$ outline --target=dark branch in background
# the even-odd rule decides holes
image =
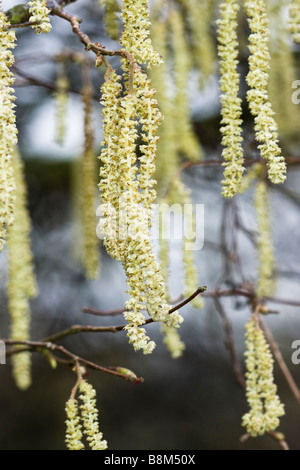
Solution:
[[[235,347],[232,326],[223,306],[218,297],[215,297],[214,300],[217,312],[218,312],[222,320],[226,338],[225,343],[226,347],[229,351],[230,357],[232,362],[234,374],[238,383],[242,388],[246,387],[244,376],[239,361],[237,352]]]

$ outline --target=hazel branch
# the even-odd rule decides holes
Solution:
[[[22,352],[23,351],[35,351],[40,352],[44,350],[54,351],[59,353],[69,359],[68,363],[71,365],[76,367],[76,364],[79,364],[91,369],[97,370],[106,373],[122,378],[127,381],[132,381],[126,374],[119,372],[113,368],[109,368],[101,366],[76,355],[64,347],[60,345],[55,344],[49,341],[29,341],[13,340],[5,339],[3,340],[6,345],[17,346],[25,346],[22,348],[17,348],[7,351],[7,355],[10,355]],[[136,379],[136,383],[141,383],[144,379],[141,377]],[[61,359],[55,358],[59,361]]]
[[[132,90],[132,81],[133,73],[136,68],[140,68],[136,63],[132,55],[128,51],[124,49],[115,51],[106,49],[105,47],[98,43],[92,42],[88,35],[82,32],[80,28],[80,25],[82,21],[80,18],[67,12],[66,12],[59,7],[55,7],[51,9],[51,14],[59,17],[66,20],[71,24],[73,32],[77,35],[80,41],[84,44],[87,51],[91,50],[95,53],[97,57],[102,56],[119,56],[127,59],[129,63],[129,92],[133,91]]]

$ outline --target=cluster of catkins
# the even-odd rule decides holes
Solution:
[[[16,119],[14,109],[14,92],[13,88],[14,78],[10,69],[14,61],[12,50],[16,45],[16,38],[15,33],[10,27],[9,20],[3,12],[0,4],[0,119],[1,134],[0,155],[0,249],[2,251],[6,238],[8,243],[8,258],[9,262],[8,275],[8,303],[11,319],[11,340],[30,340],[30,299],[37,295],[37,287],[34,272],[30,241],[31,224],[27,209],[27,202],[26,187],[23,175],[23,166],[17,150],[17,134]],[[12,359],[13,373],[17,385],[22,389],[27,389],[31,383],[31,361],[29,352],[22,352],[14,355]],[[30,21],[36,33],[49,32],[51,27],[48,15],[49,11],[45,1],[35,0],[28,2]]]
[[[179,357],[185,348],[177,333],[183,318],[177,311],[170,310],[168,287],[168,241],[163,236],[165,218],[163,209],[179,200],[182,206],[192,202],[190,193],[179,177],[178,167],[182,157],[194,161],[203,158],[203,151],[191,124],[187,86],[192,68],[199,67],[201,87],[215,73],[216,53],[209,28],[216,11],[212,0],[178,0],[171,2],[155,0],[150,18],[148,0],[98,0],[105,9],[105,27],[109,36],[120,40],[122,55],[121,71],[113,69],[106,60],[105,81],[101,88],[101,103],[103,107],[103,135],[100,177],[101,218],[99,225],[107,252],[122,264],[126,275],[128,299],[125,304],[126,332],[134,349],[150,354],[156,345],[147,335],[144,328],[146,311],[154,321],[160,322],[166,343],[173,357]],[[266,163],[253,165],[245,177],[242,122],[242,101],[240,93],[238,19],[240,4],[239,0],[222,0],[220,5],[217,29],[221,100],[221,128],[224,164],[223,196],[229,198],[245,190],[256,180],[255,203],[258,219],[258,234],[259,274],[256,288],[258,297],[268,296],[274,287],[274,256],[271,240],[266,174],[272,183],[283,183],[286,177],[286,165],[279,146],[277,124],[269,95],[274,90],[275,78],[270,78],[269,17],[280,17],[280,4],[272,9],[266,0],[244,0],[243,4],[249,27],[249,69],[246,79],[248,87],[246,97],[254,122],[254,127],[259,153]],[[11,338],[17,340],[29,339],[30,314],[29,299],[35,296],[37,290],[33,272],[29,238],[30,224],[26,207],[26,190],[22,174],[22,165],[16,150],[17,136],[14,107],[13,75],[11,69],[16,36],[0,6],[0,101],[1,105],[0,180],[0,250],[8,238],[10,260],[8,292],[12,319]],[[250,410],[243,418],[243,424],[252,437],[277,428],[283,409],[273,383],[272,357],[263,334],[256,320],[252,319],[246,324],[247,338],[246,364],[247,396]],[[75,57],[82,67],[85,144],[79,167],[81,193],[79,204],[84,229],[83,258],[88,278],[95,278],[98,268],[98,249],[95,243],[95,190],[95,156],[93,147],[92,110],[92,88],[85,59]],[[82,428],[91,449],[104,450],[107,445],[98,429],[95,404],[95,392],[87,382],[80,381],[81,407],[73,396],[67,403],[67,445],[69,449],[83,449]],[[183,259],[185,271],[185,295],[189,296],[198,286],[193,253],[187,247],[194,220],[189,212],[188,229],[183,242]],[[67,103],[68,84],[64,61],[59,58],[61,67],[57,83],[58,141],[62,141],[65,132],[64,119]],[[49,10],[44,0],[28,1],[30,23],[37,34],[50,32]],[[30,353],[23,352],[13,357],[14,376],[21,389],[30,386]],[[152,243],[153,203],[158,200],[161,204],[160,263],[157,258]],[[289,30],[294,41],[300,42],[300,1],[292,0],[290,8]],[[291,68],[291,62],[284,53],[286,66],[275,69],[283,82],[288,84],[284,70]],[[198,297],[194,305],[201,308],[202,300]],[[167,50],[171,50],[171,60],[166,60]],[[276,43],[272,39],[271,46],[276,51]]]

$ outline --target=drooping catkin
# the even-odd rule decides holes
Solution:
[[[30,18],[30,22],[33,23],[32,28],[35,30],[35,34],[46,33],[50,32],[52,28],[49,17],[50,10],[47,7],[46,0],[32,0],[28,2],[29,10],[30,14],[31,14]]]
[[[17,135],[16,120],[14,108],[14,101],[15,99],[13,86],[14,78],[10,68],[14,61],[12,50],[15,46],[16,37],[14,31],[5,29],[9,23],[5,15],[0,8],[0,53],[1,57],[0,66],[0,163],[0,252],[4,245],[8,227],[12,225],[14,218],[15,184],[12,165],[12,157],[17,140]]]
[[[80,191],[81,197],[81,208],[82,230],[83,241],[82,246],[82,262],[88,279],[95,279],[99,273],[99,240],[96,234],[96,190],[97,186],[96,177],[96,164],[97,160],[94,148],[94,130],[92,120],[93,98],[93,89],[90,81],[89,68],[89,64],[83,63],[83,81],[82,98],[84,109],[84,150],[81,163],[81,187]]]
[[[180,337],[177,329],[172,327],[167,327],[166,325],[162,325],[161,330],[163,334],[163,342],[167,348],[170,353],[171,357],[174,359],[181,357],[186,347],[185,348],[185,343],[182,341]]]
[[[56,89],[54,94],[56,109],[56,142],[59,144],[63,144],[66,132],[66,118],[68,101],[68,97],[69,83],[66,71],[66,62],[59,63],[59,70],[56,81]]]
[[[270,63],[268,89],[270,98],[276,115],[276,120],[278,124],[280,138],[283,142],[287,139],[291,140],[297,137],[299,129],[298,122],[300,116],[299,107],[294,105],[291,98],[291,84],[296,80],[297,76],[295,58],[293,52],[293,46],[287,26],[285,17],[286,7],[281,0],[267,0],[267,13],[269,21],[269,47],[271,59]]]
[[[103,439],[103,433],[99,431],[98,410],[96,404],[96,392],[92,385],[87,382],[83,380],[79,386],[80,393],[79,398],[81,403],[80,406],[80,411],[82,423],[82,428],[88,442],[91,450],[107,450],[107,441]]]
[[[176,136],[181,136],[176,138],[177,147],[177,151],[181,153],[188,159],[192,161],[200,160],[203,156],[203,150],[193,129],[190,117],[189,101],[187,92],[188,88],[189,73],[191,68],[191,59],[189,49],[186,40],[186,36],[182,19],[178,11],[174,9],[170,12],[168,20],[172,39],[172,45],[174,65],[174,81],[176,89],[174,101],[176,113],[175,128]]]
[[[295,43],[300,43],[300,0],[291,0],[291,2],[289,6],[289,28],[292,38]]]
[[[151,234],[153,211],[152,205],[156,198],[155,184],[154,180],[157,138],[156,133],[161,117],[150,81],[144,71],[136,64],[132,67],[127,58],[122,61],[125,81],[123,88],[120,84],[120,79],[113,69],[108,69],[105,83],[102,88],[102,98],[104,122],[104,146],[100,158],[103,164],[100,173],[101,206],[104,217],[100,223],[105,237],[104,243],[112,256],[122,262],[127,281],[129,298],[126,302],[124,315],[128,323],[125,327],[129,341],[136,350],[142,349],[145,354],[151,353],[155,345],[146,334],[142,326],[145,322],[144,310],[156,321],[178,328],[183,319],[177,312],[169,313],[170,308],[167,301],[165,283],[152,245]],[[149,20],[148,1],[141,0],[132,2],[123,1],[122,13],[124,26],[121,43],[137,62],[146,63],[149,67],[162,62],[159,54],[154,50],[149,37]]]
[[[78,402],[75,398],[70,398],[67,402],[65,407],[66,415],[66,433],[65,442],[68,450],[84,450],[84,445],[82,442],[83,433],[82,435],[82,425],[80,421],[80,418],[78,406]]]
[[[11,321],[11,331],[10,336],[12,340],[20,340],[25,341],[30,339],[30,326],[31,316],[29,299],[34,298],[37,294],[37,288],[33,265],[33,260],[30,243],[30,239],[31,223],[27,208],[27,193],[23,175],[23,166],[17,151],[13,157],[13,165],[16,183],[15,219],[14,224],[8,229],[8,259],[9,263],[8,274],[8,305]],[[31,383],[31,352],[23,352],[12,356],[13,375],[17,384],[20,389],[27,389]]]
[[[104,19],[104,23],[106,32],[112,39],[116,40],[119,38],[120,28],[120,21],[119,16],[120,9],[118,0],[98,0],[100,6],[105,8]]]
[[[166,295],[168,299],[170,297],[169,292],[168,286],[169,272],[169,264],[170,260],[169,255],[170,242],[169,238],[169,225],[170,221],[168,220],[169,210],[168,198],[160,200],[159,204],[158,215],[158,220],[159,228],[158,226],[159,234],[159,257],[162,275],[165,283],[166,289]]]
[[[153,183],[152,178],[154,170],[152,157],[155,144],[153,140],[156,124],[157,111],[151,107],[155,106],[146,76],[138,76],[134,85],[135,95],[119,96],[122,90],[120,86],[119,77],[112,70],[102,88],[102,98],[104,122],[104,146],[100,158],[103,163],[100,173],[101,206],[103,217],[101,221],[102,230],[105,236],[104,243],[111,255],[123,263],[127,279],[129,299],[125,305],[126,309],[124,315],[129,324],[124,328],[135,350],[142,349],[144,353],[151,353],[156,344],[146,334],[141,325],[145,323],[144,308],[156,320],[160,321],[165,319],[169,322],[181,320],[180,316],[168,315],[169,308],[165,298],[165,287],[160,271],[160,267],[156,260],[150,238],[150,225],[151,215],[149,205],[155,197],[152,187]],[[141,118],[144,142],[149,142],[149,147],[141,147],[142,153],[141,171],[138,175],[136,147],[137,135],[137,117]],[[146,110],[141,114],[139,100],[148,102]],[[117,104],[119,113],[115,113]],[[141,93],[145,96],[141,100]]]
[[[238,62],[237,19],[239,5],[237,0],[225,0],[220,7],[220,20],[218,20],[218,52],[220,59],[220,79],[221,101],[222,106],[221,113],[222,117],[221,124],[222,142],[223,148],[222,155],[225,161],[225,165],[222,195],[227,198],[233,197],[238,191],[241,184],[244,170],[243,163],[244,159],[243,155],[242,140],[242,121],[241,117],[242,113],[241,99],[239,96],[239,74],[237,70]]]
[[[246,350],[245,354],[246,360],[246,394],[249,410],[242,418],[242,426],[245,426],[248,433],[253,437],[262,435],[269,431],[274,431],[279,425],[279,418],[284,415],[284,407],[277,394],[277,388],[274,382],[273,369],[273,359],[267,342],[263,333],[256,320],[252,317],[247,323],[245,327],[246,331]]]
[[[195,65],[199,68],[201,75],[201,86],[205,85],[210,76],[215,73],[216,67],[216,55],[213,37],[210,30],[210,26],[213,16],[214,9],[212,4],[212,0],[205,0],[200,2],[197,0],[185,0],[185,4],[187,8],[188,15],[192,36],[192,44],[193,58]]]
[[[176,120],[176,105],[172,91],[169,85],[170,79],[170,73],[166,59],[167,55],[167,24],[165,20],[161,21],[159,14],[155,15],[153,12],[151,35],[153,46],[160,54],[164,61],[157,67],[152,68],[150,72],[151,80],[154,88],[157,92],[157,97],[158,105],[163,117],[162,122],[158,131],[159,139],[157,146],[156,170],[155,177],[157,181],[157,192],[159,197],[163,197],[171,183],[178,168],[179,158],[177,149],[176,128],[175,124]]]
[[[119,160],[119,149],[120,137],[118,113],[120,108],[120,104],[122,89],[120,82],[121,78],[115,71],[111,70],[101,88],[101,103],[103,107],[102,111],[104,139],[102,143],[103,147],[101,152],[100,159],[102,164],[100,168],[100,181],[99,185],[102,217],[99,222],[99,228],[107,251],[111,256],[119,261],[123,260],[124,254],[124,244],[119,233],[120,224],[119,221],[119,199],[121,195],[120,183]]]
[[[274,118],[274,112],[268,96],[268,82],[270,62],[270,57],[268,45],[269,39],[268,21],[266,11],[265,0],[244,0],[245,8],[250,29],[249,44],[250,55],[248,60],[249,64],[249,71],[246,78],[248,84],[250,88],[247,92],[247,98],[251,113],[254,117],[255,129],[255,134],[261,156],[267,161],[268,175],[271,182],[275,184],[283,183],[286,178],[286,164],[284,159],[281,155],[281,150],[278,143],[278,137],[277,124]]]
[[[251,167],[247,169],[246,173],[243,178],[243,179],[239,188],[239,193],[242,194],[246,192],[263,174],[265,170],[265,165],[262,163],[254,163]]]
[[[192,246],[195,235],[196,225],[194,210],[190,191],[180,179],[174,179],[172,187],[170,191],[170,199],[172,202],[179,201],[182,209],[183,223],[183,230],[182,251],[184,271],[184,287],[183,291],[186,298],[193,294],[199,286],[198,272],[195,261],[195,251]],[[203,298],[198,295],[190,303],[195,308],[203,308],[204,303]]]
[[[142,64],[146,64],[150,67],[157,65],[162,62],[158,53],[154,49],[151,42],[150,35],[149,4],[149,0],[123,0],[122,7],[123,29],[120,41],[123,48],[131,53],[136,62]]]
[[[257,227],[258,235],[258,239],[257,243],[259,267],[258,268],[258,279],[256,289],[257,296],[260,297],[272,295],[275,286],[274,275],[275,262],[270,221],[270,211],[268,193],[268,188],[264,180],[258,182],[255,192],[255,199],[254,204],[257,212],[258,228]]]

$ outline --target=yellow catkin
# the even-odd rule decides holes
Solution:
[[[254,117],[256,139],[259,143],[258,148],[262,157],[266,159],[268,170],[268,175],[271,182],[276,184],[283,183],[286,178],[286,166],[284,158],[281,155],[281,150],[278,144],[278,137],[277,124],[274,118],[274,112],[268,96],[268,82],[270,61],[270,57],[268,45],[269,40],[268,23],[265,0],[244,0],[246,12],[250,29],[249,44],[250,55],[249,58],[249,72],[246,78],[248,84],[250,88],[247,92],[247,98],[251,113]]]
[[[103,218],[100,225],[106,237],[104,243],[112,256],[122,262],[126,274],[129,298],[126,302],[124,315],[128,323],[125,328],[130,342],[136,350],[142,349],[145,354],[150,354],[155,346],[141,326],[145,323],[144,309],[156,321],[178,328],[183,319],[176,311],[169,315],[169,308],[166,298],[166,289],[161,270],[152,246],[151,231],[153,212],[153,203],[156,197],[154,174],[157,149],[157,128],[161,118],[155,97],[155,92],[147,75],[138,67],[130,68],[127,60],[123,60],[125,83],[124,90],[119,82],[119,78],[113,70],[108,71],[105,83],[102,88],[102,98],[104,122],[104,147],[100,157],[102,162],[100,186]],[[159,54],[154,50],[149,37],[150,20],[147,1],[123,2],[122,12],[124,27],[121,42],[126,49],[137,61],[146,63],[150,66],[161,62]],[[137,153],[138,137],[139,141],[139,159]]]
[[[0,252],[3,248],[7,230],[14,220],[14,210],[15,184],[12,166],[12,156],[14,148],[17,143],[17,134],[16,121],[14,107],[14,90],[12,86],[14,82],[14,78],[10,68],[14,61],[12,50],[15,46],[16,37],[14,31],[10,30],[6,30],[6,26],[9,25],[8,21],[4,13],[0,10],[0,53],[1,57],[0,66],[0,133],[1,137],[0,142]]]
[[[292,38],[295,43],[300,43],[300,0],[291,0],[291,2],[289,8],[289,27]]]
[[[157,151],[156,170],[155,177],[157,181],[157,191],[159,197],[163,197],[172,181],[178,168],[179,158],[177,150],[176,128],[175,123],[177,118],[176,113],[176,109],[173,96],[169,86],[169,72],[166,60],[167,54],[167,31],[166,22],[161,20],[159,15],[160,11],[153,16],[151,37],[154,48],[158,50],[164,60],[164,62],[157,67],[151,69],[150,74],[153,86],[157,92],[157,97],[159,108],[163,116],[162,122],[158,131],[159,139],[157,146]]]
[[[189,74],[191,66],[190,54],[186,39],[186,35],[181,15],[175,10],[171,10],[169,18],[169,24],[172,37],[172,45],[174,61],[174,72],[175,78],[174,80],[176,89],[175,96],[175,107],[176,115],[175,126],[177,151],[181,153],[188,159],[192,161],[196,161],[203,158],[203,151],[193,129],[190,117],[189,103],[187,90],[188,86]]]
[[[239,193],[244,193],[249,190],[253,183],[262,176],[265,170],[265,165],[261,163],[255,163],[248,168],[239,188]]]
[[[265,434],[266,432],[273,431],[279,427],[279,417],[284,416],[284,407],[277,394],[277,388],[274,382],[273,371],[273,359],[267,342],[263,333],[253,317],[247,323],[245,327],[246,331],[246,350],[245,354],[246,360],[246,394],[249,410],[242,418],[242,425],[246,427],[247,432],[253,437]]]
[[[100,6],[105,7],[104,22],[106,32],[112,39],[117,40],[120,34],[120,22],[119,15],[120,9],[118,0],[98,0]]]
[[[275,111],[281,139],[290,139],[297,138],[299,131],[299,127],[298,123],[300,118],[299,107],[294,105],[291,99],[291,85],[297,78],[297,74],[295,64],[295,60],[292,49],[292,42],[289,37],[289,33],[286,26],[285,9],[285,5],[283,5],[281,0],[267,0],[267,9],[269,22],[270,36],[270,52],[271,58],[269,74],[269,95]]]
[[[78,402],[75,398],[70,398],[67,402],[65,407],[66,417],[66,435],[65,439],[66,445],[68,450],[84,450],[84,445],[82,442],[83,433],[82,435],[82,425],[80,422],[80,417],[78,407]]]
[[[201,1],[195,0],[185,0],[185,4],[187,8],[189,21],[192,34],[193,52],[193,57],[195,65],[198,67],[201,73],[201,86],[205,85],[210,76],[214,74],[216,70],[216,54],[214,41],[210,30],[211,22],[213,18],[213,10],[212,0],[205,0]]]
[[[182,208],[182,212],[184,217],[184,229],[182,245],[184,272],[184,295],[186,298],[193,294],[199,286],[198,272],[195,262],[195,251],[191,247],[191,243],[193,243],[193,239],[195,232],[195,215],[193,212],[193,206],[190,191],[179,178],[175,178],[170,193],[170,201],[174,202],[179,201]],[[204,302],[202,297],[198,295],[190,303],[195,308],[203,309]]]
[[[123,32],[120,40],[122,47],[131,53],[136,62],[143,64],[146,63],[150,67],[161,63],[161,59],[158,53],[154,49],[151,42],[150,35],[149,4],[149,0],[123,0],[122,4]]]
[[[162,275],[165,283],[166,289],[166,295],[168,299],[170,297],[169,292],[168,286],[169,270],[169,248],[170,242],[169,244],[169,239],[166,235],[168,229],[169,221],[166,220],[168,215],[168,198],[160,200],[159,206],[158,218],[159,230],[159,257]]]
[[[85,137],[84,148],[81,165],[81,188],[80,192],[81,196],[81,213],[83,241],[82,246],[82,261],[88,279],[95,279],[99,273],[99,240],[96,233],[96,190],[97,186],[96,179],[96,164],[97,160],[94,148],[94,133],[92,121],[92,98],[93,90],[88,76],[85,77],[85,83],[82,92],[82,97],[84,108],[84,133]],[[84,67],[85,75],[87,75],[87,67]]]
[[[164,336],[163,341],[171,355],[172,358],[175,359],[181,357],[185,349],[185,345],[183,341],[181,340],[177,329],[175,328],[165,326],[167,325],[162,325],[161,330]]]
[[[257,244],[259,264],[258,273],[258,279],[256,289],[257,295],[260,297],[271,295],[274,290],[274,269],[275,265],[274,252],[272,241],[272,237],[270,221],[270,211],[267,186],[265,181],[259,181],[256,188],[255,195],[255,200],[254,202],[257,214],[258,226],[257,230],[258,232],[258,239]]]
[[[221,124],[222,142],[223,148],[222,155],[225,161],[224,178],[222,182],[223,188],[222,195],[227,198],[233,197],[238,191],[241,184],[244,170],[243,164],[242,131],[242,124],[241,113],[242,115],[241,100],[239,97],[239,74],[237,70],[238,62],[237,19],[239,5],[237,0],[225,0],[220,7],[220,19],[218,22],[218,52],[220,59],[220,80],[221,100],[222,106],[221,113],[222,117]]]
[[[138,266],[138,259],[145,247],[145,240],[147,233],[147,227],[141,219],[141,211],[138,206],[139,198],[136,178],[136,147],[137,133],[135,120],[136,116],[136,97],[131,95],[120,98],[119,77],[112,71],[109,78],[102,87],[102,98],[104,122],[104,147],[100,156],[103,165],[100,172],[101,209],[103,215],[101,226],[104,237],[104,244],[111,256],[123,262],[124,269],[126,274],[128,286],[127,292],[131,298],[126,302],[125,318],[128,322],[126,328],[128,337],[135,350],[142,349],[144,353],[151,353],[156,344],[146,335],[144,328],[139,327],[146,321],[143,313],[146,285],[141,281],[140,270]],[[116,104],[119,108],[116,114]],[[148,272],[146,267],[143,272]],[[142,231],[146,231],[144,237]]]
[[[32,25],[32,27],[35,31],[36,34],[45,33],[50,32],[52,28],[49,17],[50,10],[47,7],[46,0],[32,0],[27,3],[29,7],[29,11],[31,15],[30,20],[31,23],[37,23]]]
[[[58,144],[62,144],[64,140],[66,132],[66,118],[68,101],[68,97],[69,83],[66,73],[66,67],[65,63],[62,63],[57,77],[56,84],[56,89],[54,95],[56,107],[56,141]]]
[[[32,254],[30,244],[30,238],[31,224],[26,205],[26,188],[23,177],[23,167],[19,155],[15,153],[13,161],[16,184],[15,221],[8,231],[9,266],[8,273],[8,304],[11,320],[11,332],[10,336],[12,340],[30,340],[30,308],[29,299],[34,298],[37,294],[37,287],[34,272]],[[30,363],[30,352],[23,352],[12,356],[13,375],[17,384],[20,389],[26,389],[31,385]]]
[[[99,431],[98,410],[96,404],[96,392],[92,385],[85,381],[82,381],[79,386],[80,394],[79,398],[81,403],[80,406],[80,411],[83,431],[89,444],[90,450],[107,450],[107,441],[103,439],[103,433]]]

